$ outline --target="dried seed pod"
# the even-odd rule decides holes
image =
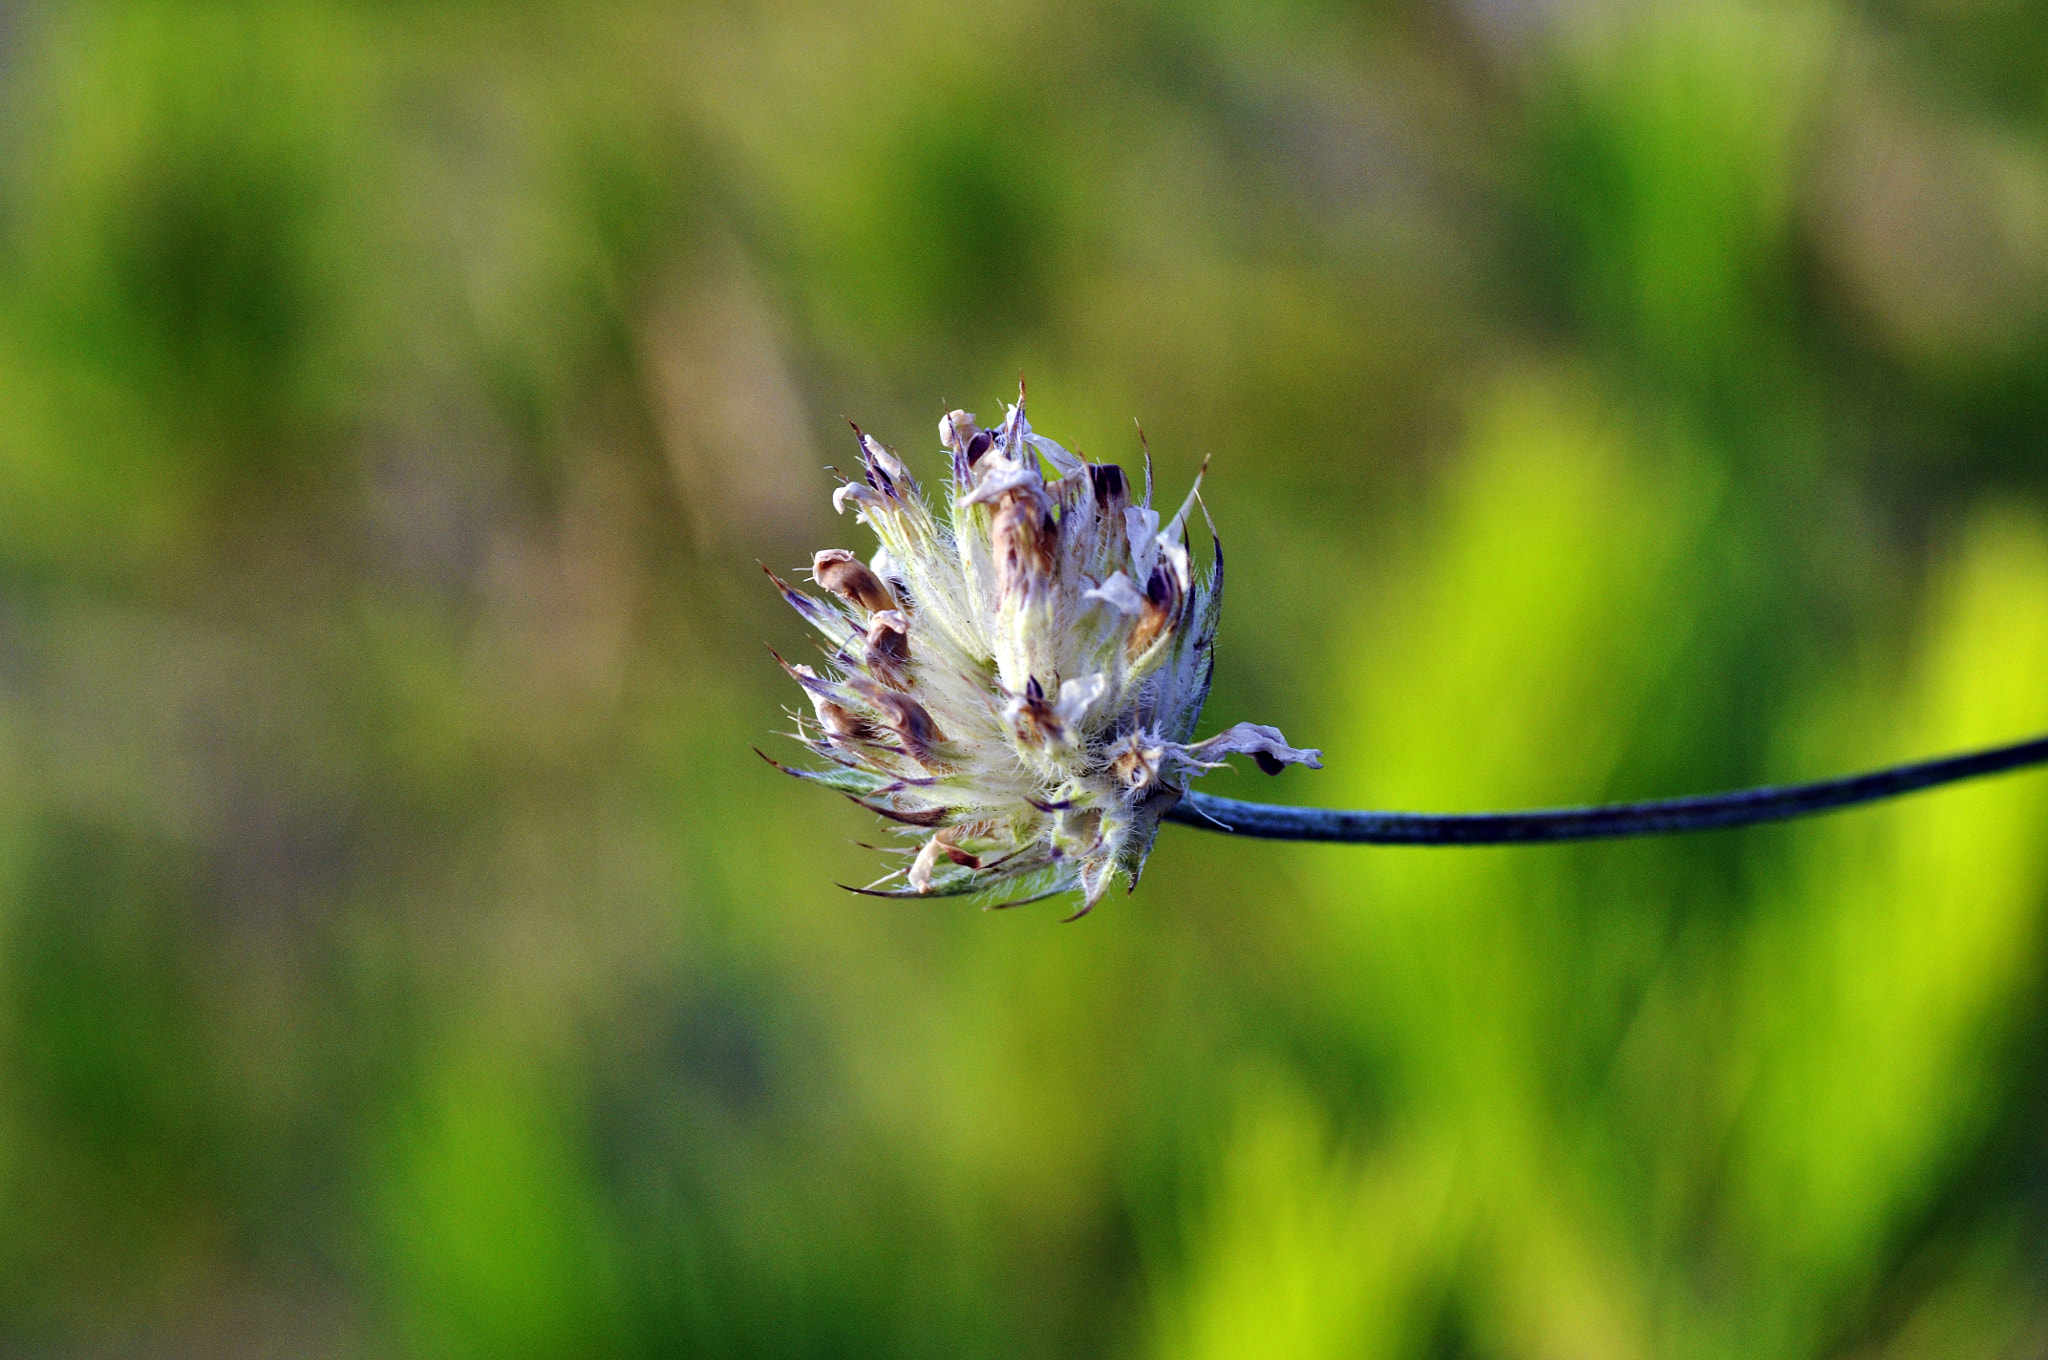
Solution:
[[[813,554],[813,578],[831,593],[872,613],[896,609],[897,601],[882,580],[851,551],[844,549],[826,549]]]
[[[879,723],[896,737],[911,758],[927,766],[933,764],[935,748],[947,739],[922,704],[910,695],[886,688],[868,676],[856,675],[850,679],[849,686],[876,711]]]
[[[1053,571],[1057,549],[1058,527],[1052,515],[1052,504],[1041,489],[1025,486],[999,497],[989,532],[998,571],[998,590],[1007,597],[1021,598],[1035,592]]]
[[[879,735],[875,725],[841,702],[842,692],[839,686],[824,680],[808,665],[789,666],[785,662],[785,667],[802,685],[813,706],[820,725],[829,740],[835,743],[873,741]]]
[[[907,678],[910,661],[909,621],[902,612],[893,609],[879,611],[871,616],[866,634],[867,662],[870,672],[877,678],[895,688],[902,688]]]

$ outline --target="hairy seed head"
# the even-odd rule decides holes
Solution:
[[[787,665],[809,698],[815,721],[799,715],[797,736],[827,768],[789,771],[846,793],[916,837],[905,865],[864,891],[896,896],[989,894],[1022,901],[1078,890],[1085,914],[1120,874],[1135,885],[1161,821],[1195,778],[1240,753],[1271,774],[1294,762],[1320,768],[1320,752],[1290,748],[1275,728],[1242,723],[1200,742],[1192,738],[1211,679],[1222,586],[1221,542],[1207,571],[1196,568],[1186,537],[1197,489],[1165,524],[1152,506],[1149,459],[1142,500],[1116,464],[1092,464],[1031,430],[1021,394],[997,428],[983,430],[968,411],[951,411],[939,423],[939,439],[951,456],[947,492],[935,514],[905,462],[855,426],[862,467],[832,498],[875,532],[880,548],[866,564],[846,548],[816,553],[811,575],[832,598],[820,599],[770,579],[828,644],[829,673]]]

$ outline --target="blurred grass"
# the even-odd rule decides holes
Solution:
[[[2048,146],[2041,23],[2008,4],[1207,4],[392,4],[81,2],[10,10],[0,50],[0,1353],[45,1355],[1996,1356],[2043,1349],[2043,778],[2031,774],[1803,825],[1643,844],[1451,853],[1270,846],[1168,831],[1138,894],[1080,925],[848,899],[874,827],[753,760],[791,696],[759,644],[803,645],[757,572],[862,539],[825,501],[848,415],[933,469],[932,422],[952,404],[990,412],[1024,370],[1042,427],[1096,457],[1135,462],[1137,416],[1170,487],[1211,464],[1233,579],[1211,721],[1268,720],[1327,753],[1322,775],[1218,776],[1232,794],[1448,809],[1671,793],[1848,770],[2048,728],[2048,400]]]

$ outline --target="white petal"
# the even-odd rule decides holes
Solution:
[[[1083,598],[1104,601],[1124,615],[1134,616],[1142,612],[1145,602],[1145,596],[1122,571],[1117,571],[1099,587],[1083,592]]]
[[[998,455],[991,455],[983,460],[983,476],[974,490],[957,501],[958,506],[965,507],[993,500],[1003,494],[1026,487],[1043,484],[1043,479],[1036,469],[1008,464],[1008,460],[1001,460]]]
[[[850,500],[859,505],[881,505],[884,499],[873,489],[860,482],[848,482],[837,489],[833,494],[832,501],[836,513],[844,514],[846,502]]]
[[[912,890],[919,893],[929,892],[933,886],[934,874],[942,848],[939,835],[934,835],[921,847],[908,871],[908,883]]]
[[[1144,506],[1128,506],[1124,512],[1127,537],[1131,550],[1135,579],[1140,582],[1148,581],[1157,559],[1157,536],[1159,517],[1156,511]]]
[[[1109,676],[1099,672],[1089,676],[1064,680],[1054,707],[1056,715],[1069,729],[1079,729],[1089,712],[1109,688]]]
[[[1185,546],[1163,536],[1157,543],[1160,554],[1173,571],[1183,591],[1190,589],[1192,584],[1192,566],[1189,553]]]
[[[1026,442],[1041,454],[1065,477],[1081,473],[1086,466],[1083,460],[1077,457],[1052,440],[1036,434],[1026,434]]]

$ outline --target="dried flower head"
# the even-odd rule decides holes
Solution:
[[[1319,751],[1292,749],[1274,728],[1242,723],[1199,743],[1191,740],[1211,679],[1224,564],[1218,540],[1210,570],[1198,571],[1185,538],[1201,481],[1164,526],[1153,507],[1149,456],[1143,498],[1135,498],[1120,466],[1089,463],[1030,429],[1021,393],[998,429],[983,431],[966,411],[950,412],[938,428],[951,460],[945,519],[935,516],[903,461],[856,427],[864,471],[834,493],[835,509],[853,508],[881,542],[870,562],[843,548],[818,552],[811,573],[830,600],[803,593],[769,573],[786,600],[826,638],[828,667],[783,664],[807,693],[813,713],[796,715],[796,735],[827,768],[784,770],[842,791],[919,838],[905,865],[862,891],[889,896],[1001,894],[1008,906],[1078,889],[1085,915],[1120,872],[1135,886],[1161,820],[1195,779],[1232,754],[1248,754],[1269,774],[1297,762],[1319,769]]]

